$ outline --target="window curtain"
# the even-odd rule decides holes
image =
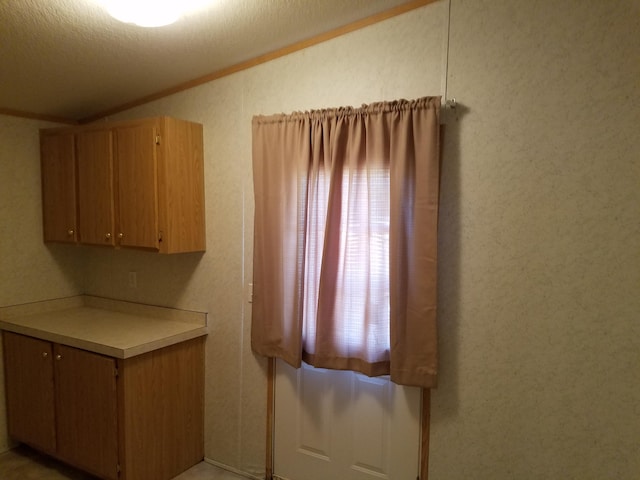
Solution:
[[[296,368],[304,361],[317,367],[355,370],[370,376],[389,374],[394,383],[431,388],[437,384],[436,286],[439,179],[439,129],[440,97],[427,97],[416,100],[375,103],[358,108],[349,107],[290,114],[254,117],[252,147],[255,203],[253,295],[251,347],[259,355],[280,358]]]

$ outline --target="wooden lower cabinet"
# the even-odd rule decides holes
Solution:
[[[8,426],[11,437],[103,479],[148,480],[169,480],[203,459],[204,369],[204,336],[127,359],[118,359],[5,331],[3,337]]]

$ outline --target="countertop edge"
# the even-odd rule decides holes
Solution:
[[[0,329],[100,354],[119,359],[125,359],[140,355],[198,337],[208,335],[207,318],[206,313],[139,304],[131,302],[81,295],[73,297],[69,297],[0,308]],[[74,334],[75,328],[67,332],[63,329],[49,328],[37,319],[50,314],[59,314],[68,310],[71,314],[84,309],[91,311],[112,312],[115,316],[124,314],[132,318],[139,317],[147,324],[138,335],[139,339],[132,342],[113,342],[101,340],[101,336],[81,335]],[[171,329],[163,336],[143,333],[149,329],[148,319],[161,323],[181,324],[181,327]],[[90,328],[92,320],[87,320],[86,327]],[[73,325],[86,325],[83,323],[76,323]],[[104,321],[100,324],[105,325]]]
[[[0,320],[0,330],[6,331],[60,344],[119,359],[127,359],[169,346],[199,337],[208,335],[208,329],[205,327],[198,327],[188,331],[183,332],[146,343],[141,344],[128,348],[118,348],[74,337],[59,334],[40,329],[19,325],[9,322]]]

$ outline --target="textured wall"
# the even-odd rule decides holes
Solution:
[[[640,5],[638,1],[452,0],[448,90],[463,106],[458,121],[446,126],[443,162],[440,237],[440,341],[442,351],[440,385],[432,396],[431,480],[503,479],[636,479],[640,466],[640,326],[640,165],[639,152]],[[248,342],[250,307],[245,301],[244,286],[251,274],[252,193],[250,155],[252,114],[326,107],[441,93],[441,58],[446,2],[440,2],[350,35],[128,112],[126,116],[166,114],[202,122],[205,127],[208,251],[203,255],[189,254],[166,258],[140,252],[74,249],[89,264],[85,286],[88,293],[210,311],[211,334],[207,345],[206,456],[243,471],[259,474],[264,469],[265,363],[251,355]],[[127,271],[137,270],[139,287],[133,291],[126,286]],[[21,155],[37,163],[37,152]],[[11,208],[11,225],[21,225]],[[37,167],[27,178],[37,183]]]
[[[448,130],[442,176],[440,311],[442,358],[441,386],[433,396],[431,479],[638,479],[640,474],[640,165],[640,3],[636,1],[485,1],[453,0],[448,91],[468,109]]]
[[[0,307],[10,305],[75,295],[80,293],[82,274],[81,264],[73,249],[57,246],[46,247],[42,241],[41,191],[38,129],[53,126],[52,124],[0,115]],[[0,365],[0,452],[8,449],[5,418],[3,367]]]

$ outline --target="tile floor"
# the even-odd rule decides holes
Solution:
[[[96,477],[85,474],[38,453],[24,446],[20,446],[10,451],[0,454],[0,480],[96,480]],[[173,480],[247,480],[245,478],[204,462],[203,461],[177,477]]]

